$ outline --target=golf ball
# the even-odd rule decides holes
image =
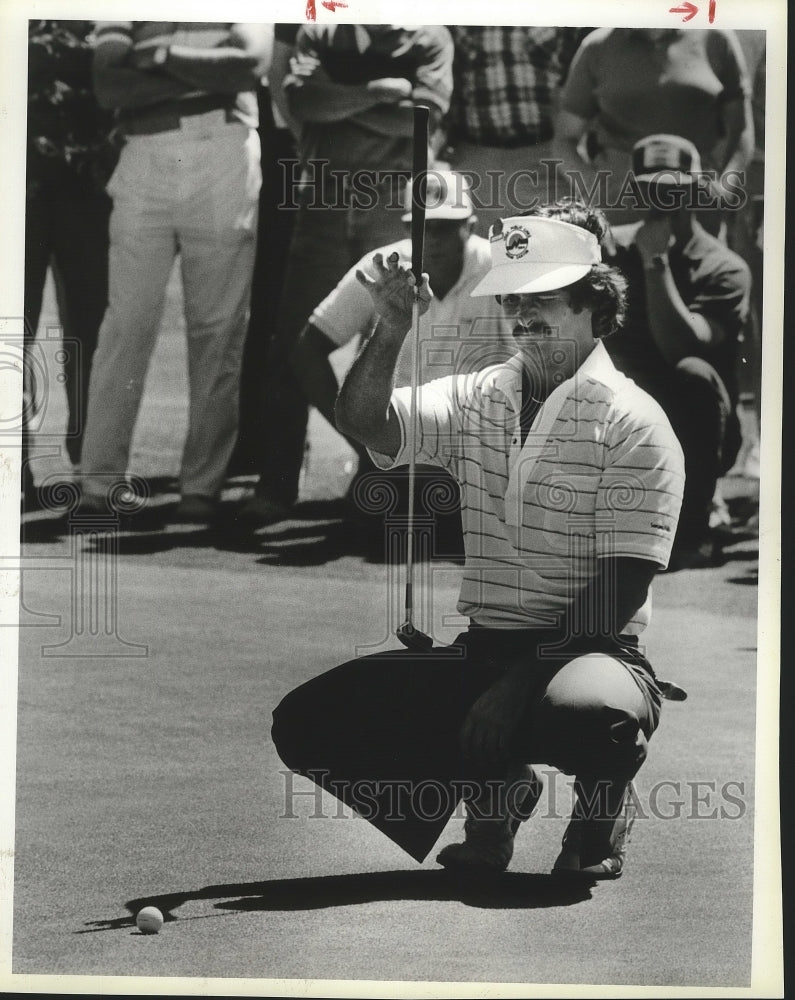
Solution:
[[[163,916],[160,910],[153,906],[147,906],[140,910],[136,917],[136,924],[141,933],[146,934],[157,934],[162,927],[164,922]]]

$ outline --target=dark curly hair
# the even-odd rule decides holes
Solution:
[[[584,308],[589,308],[592,313],[592,330],[595,338],[601,339],[615,332],[623,323],[626,316],[627,292],[627,280],[619,270],[607,264],[601,263],[592,266],[590,271],[582,278],[566,287],[572,309],[578,313]]]
[[[592,265],[590,272],[582,278],[566,287],[572,309],[577,313],[588,307],[592,313],[592,327],[594,338],[601,339],[615,332],[623,323],[626,315],[627,297],[627,280],[618,269],[604,263]],[[575,225],[592,233],[602,247],[611,229],[602,211],[576,199],[567,197],[553,203],[543,205],[522,214],[553,219]]]
[[[597,239],[601,247],[610,229],[609,224],[603,212],[595,206],[589,205],[573,197],[565,197],[555,202],[538,206],[522,214],[554,219],[578,226],[592,233]]]

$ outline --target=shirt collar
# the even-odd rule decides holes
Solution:
[[[520,452],[510,461],[508,481],[504,498],[505,522],[517,530],[521,527],[524,489],[537,464],[539,457],[546,446],[547,439],[556,420],[566,402],[576,391],[576,386],[584,380],[594,380],[609,386],[615,385],[617,380],[623,378],[615,368],[601,341],[597,341],[596,345],[574,375],[556,388],[542,405],[533,422],[532,432],[523,444]],[[515,383],[511,387],[513,404],[518,412],[521,382],[521,360],[515,356],[507,366]]]
[[[552,392],[543,405],[545,406],[558,398],[568,396],[582,379],[591,379],[614,388],[624,377],[615,367],[602,341],[597,339],[595,347],[573,375],[562,383]],[[522,363],[521,354],[517,353],[503,364],[495,380],[495,387],[517,402],[520,400]]]

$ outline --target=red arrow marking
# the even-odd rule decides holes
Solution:
[[[305,13],[306,15],[306,19],[311,22],[316,22],[316,7],[315,0],[307,0]]]
[[[708,15],[709,23],[713,23],[714,21],[716,9],[716,0],[710,0],[709,5],[709,13]]]
[[[669,9],[669,12],[674,13],[681,13],[686,15],[682,19],[684,23],[693,18],[698,12],[698,8],[687,0],[681,6]]]

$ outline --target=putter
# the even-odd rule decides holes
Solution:
[[[409,431],[408,502],[405,607],[405,620],[396,631],[396,636],[407,648],[420,652],[429,651],[433,645],[433,639],[414,626],[414,558],[415,544],[414,521],[414,501],[416,466],[415,449],[417,417],[417,391],[419,380],[419,290],[423,265],[427,171],[429,108],[421,105],[414,108],[413,129],[413,161],[411,219],[412,269],[416,282],[412,312],[412,370]]]

